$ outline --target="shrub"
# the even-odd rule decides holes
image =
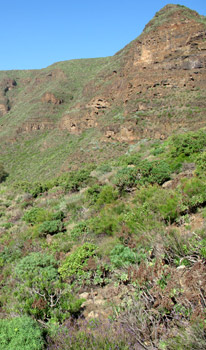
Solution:
[[[50,221],[45,221],[41,224],[38,226],[37,231],[40,236],[43,236],[49,234],[54,234],[60,232],[62,232],[64,229],[64,224],[59,220],[54,220]]]
[[[15,268],[15,274],[17,278],[28,286],[40,285],[45,283],[47,286],[51,282],[56,280],[58,276],[57,263],[55,259],[51,255],[34,252],[21,259]]]
[[[140,153],[132,153],[134,154],[129,154],[120,156],[118,160],[117,159],[117,164],[120,165],[124,166],[129,165],[138,165],[141,159]]]
[[[112,263],[114,266],[120,268],[118,267],[129,266],[130,264],[134,264],[137,260],[137,254],[128,247],[123,246],[125,245],[119,244],[112,249],[112,250],[110,254],[110,259]]]
[[[114,184],[116,185],[120,192],[127,191],[128,191],[137,184],[138,178],[138,176],[136,168],[131,168],[127,167],[118,171],[114,179]]]
[[[23,312],[29,315],[33,315],[37,319],[47,321],[52,318],[55,322],[62,321],[71,316],[71,314],[76,315],[80,310],[83,300],[76,299],[71,293],[71,288],[67,285],[63,284],[58,273],[56,260],[51,255],[34,252],[20,260],[15,269],[15,276],[19,282],[15,291],[14,291],[17,301],[16,310]]]
[[[4,181],[8,175],[8,174],[5,170],[2,164],[0,162],[0,183]]]
[[[92,218],[89,220],[88,221],[88,227],[90,230],[90,232],[92,232],[96,235],[112,235],[117,231],[119,226],[119,222],[118,218],[114,215],[114,213],[107,211],[103,211],[99,213],[98,218],[97,216]]]
[[[41,223],[48,219],[50,215],[46,210],[42,208],[34,207],[26,212],[23,217],[23,220],[28,223],[33,224],[33,225],[37,223]]]
[[[72,239],[77,240],[85,235],[87,235],[89,232],[88,226],[86,222],[85,221],[81,221],[83,222],[80,222],[71,230],[70,235]]]
[[[206,151],[199,155],[199,156],[196,161],[197,168],[196,169],[196,174],[200,176],[201,175],[205,176],[206,172]]]
[[[146,160],[138,162],[140,163],[133,168],[124,168],[119,170],[114,180],[114,182],[121,192],[125,190],[129,190],[134,187],[138,184],[142,185],[147,183],[154,184],[156,183],[160,185],[166,181],[170,179],[171,171],[170,167],[168,163],[164,161],[156,161],[150,162]]]
[[[91,168],[87,168],[89,169],[82,169],[61,175],[57,180],[59,186],[63,187],[66,191],[76,192],[77,191],[82,187],[89,183],[90,180],[92,179],[90,175],[91,171]]]
[[[150,213],[154,216],[155,214],[157,220],[158,218],[167,221],[174,221],[180,214],[184,208],[182,206],[182,198],[181,194],[173,190],[166,190],[160,187],[153,185],[155,186],[150,186],[139,190],[136,195],[137,204],[141,205],[145,211],[145,212]]]
[[[200,130],[196,132],[190,132],[183,134],[174,136],[172,139],[171,156],[174,158],[180,156],[188,157],[196,153],[202,152],[206,146],[206,131],[202,130]]]
[[[110,164],[104,163],[106,164],[102,164],[98,166],[96,170],[102,174],[104,174],[112,171],[112,166],[111,168]]]
[[[202,322],[200,321],[199,323],[197,322],[193,324],[185,329],[185,327],[181,327],[178,332],[178,333],[179,334],[174,337],[170,337],[164,342],[164,346],[165,345],[163,349],[172,350],[201,350],[206,348],[206,339],[205,328]]]
[[[95,184],[89,188],[88,189],[86,192],[85,199],[86,197],[86,199],[89,203],[91,205],[95,204],[101,191],[101,186],[97,184]]]
[[[102,187],[101,192],[97,195],[96,204],[97,207],[101,207],[102,205],[111,203],[115,201],[118,197],[118,191],[114,189],[111,185],[106,185]]]
[[[17,317],[10,319],[0,319],[0,348],[7,350],[42,350],[44,346],[43,335],[42,331],[39,327],[36,321],[26,316]]]
[[[59,328],[59,331],[55,335],[53,339],[48,339],[49,346],[47,350],[56,350],[57,348],[60,350],[120,350],[127,350],[131,349],[130,343],[129,341],[127,332],[123,333],[122,328],[114,322],[105,321],[104,323],[98,320],[92,320],[85,322],[80,326],[70,322],[68,322]]]
[[[193,210],[202,205],[206,202],[206,186],[205,182],[200,179],[196,177],[189,179],[183,179],[180,187],[182,192],[183,192],[183,201],[186,206],[188,206],[188,210],[192,211]]]
[[[68,278],[74,279],[76,277],[81,276],[84,272],[84,267],[87,263],[88,259],[96,254],[96,251],[97,247],[93,244],[89,243],[85,243],[80,247],[79,247],[66,258],[61,265],[58,270],[63,279]]]

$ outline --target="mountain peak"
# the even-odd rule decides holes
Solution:
[[[188,20],[188,19],[197,21],[198,22],[204,22],[206,25],[206,17],[199,15],[196,11],[192,10],[187,7],[182,5],[168,4],[165,6],[160,10],[156,13],[152,20],[151,19],[145,27],[143,33],[147,33],[155,29],[163,24],[168,21],[171,22],[176,22]]]

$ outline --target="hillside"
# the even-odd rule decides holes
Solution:
[[[195,12],[179,5],[166,5],[147,25],[141,35],[113,57],[60,62],[40,71],[18,71],[0,72],[1,159],[10,175],[11,180],[18,179],[34,180],[37,176],[44,179],[75,167],[84,162],[99,162],[126,152],[130,144],[134,144],[143,139],[165,139],[174,132],[198,129],[205,126],[205,91],[206,19]],[[41,164],[37,165],[39,154],[41,154]]]
[[[0,168],[0,350],[202,350],[206,348],[206,120],[206,19],[194,11],[179,5],[167,5],[148,23],[140,36],[112,57],[60,62],[42,70],[0,72],[1,163]]]

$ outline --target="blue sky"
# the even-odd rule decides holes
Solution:
[[[102,1],[86,0],[49,0],[0,0],[1,4],[0,11],[0,70],[15,69],[36,69],[45,67],[55,62],[72,59],[81,58],[110,56],[122,48],[141,33],[144,27],[157,11],[170,2],[187,6],[203,15],[206,15],[206,0],[183,0],[177,1],[151,0],[106,0]]]

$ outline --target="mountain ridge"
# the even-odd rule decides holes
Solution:
[[[62,160],[62,171],[70,169],[66,164],[87,159],[89,148],[92,161],[106,159],[108,154],[115,155],[115,147],[124,152],[131,143],[135,143],[144,138],[164,139],[176,130],[190,130],[205,126],[204,117],[204,93],[201,88],[205,86],[206,53],[206,31],[205,18],[196,12],[182,6],[169,4],[155,14],[153,19],[148,23],[140,36],[127,45],[113,56],[101,58],[74,60],[58,62],[42,70],[35,70],[0,72],[0,118],[1,151],[0,160],[5,164],[9,173],[21,166],[13,158],[14,148],[26,149],[22,144],[30,142],[32,146],[27,155],[22,155],[28,165],[32,156],[36,160],[34,154],[40,151],[45,163],[48,157],[47,150],[51,147]],[[59,155],[57,138],[65,151],[64,155]],[[91,139],[96,146],[96,155],[93,149]],[[65,147],[67,143],[73,144],[73,148]],[[198,119],[196,112],[193,107],[199,108]],[[177,99],[182,100],[175,104],[172,101]],[[168,106],[164,99],[171,100]]]

